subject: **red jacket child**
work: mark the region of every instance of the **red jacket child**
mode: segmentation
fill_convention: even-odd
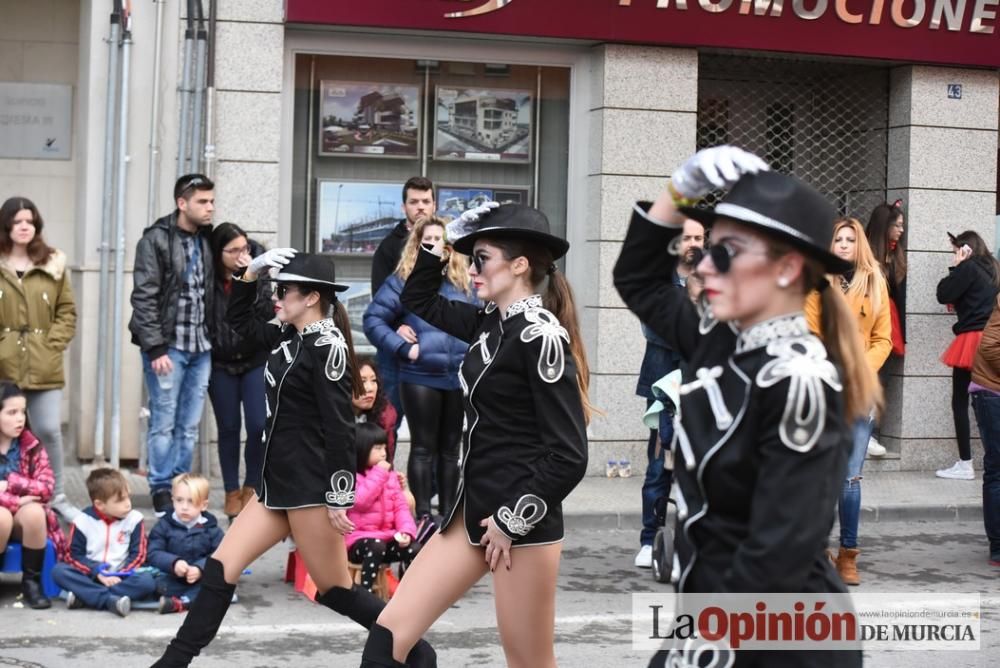
[[[48,504],[51,499],[54,487],[54,476],[47,453],[39,440],[26,428],[19,437],[21,453],[19,471],[9,473],[7,477],[8,487],[0,493],[0,505],[14,514],[19,508],[19,498],[23,496],[39,496],[42,504]],[[45,511],[48,537],[54,544],[58,555],[63,555],[66,547],[66,540],[53,510],[46,505]]]
[[[349,518],[355,525],[355,530],[346,536],[345,542],[348,549],[359,539],[374,538],[389,541],[398,531],[407,534],[414,539],[416,535],[416,527],[405,498],[396,472],[375,466],[362,473],[356,473],[355,504],[347,513]]]

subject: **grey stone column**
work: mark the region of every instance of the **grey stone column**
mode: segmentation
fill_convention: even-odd
[[[612,284],[612,268],[620,250],[634,201],[653,198],[664,188],[671,170],[695,150],[698,58],[696,50],[606,45],[595,48],[590,118],[591,140],[587,177],[588,207],[586,252],[597,271],[588,272],[586,286],[579,290],[592,372],[591,399],[607,415],[594,417],[590,430],[590,473],[601,473],[608,459],[630,459],[635,475],[642,475],[646,467],[645,445],[648,433],[640,421],[646,404],[634,392],[645,345],[638,320],[624,307]]]
[[[888,390],[888,406],[883,427],[883,438],[890,450],[900,452],[898,467],[904,470],[931,470],[952,464],[958,458],[951,409],[951,370],[938,360],[953,338],[951,327],[956,317],[936,301],[936,284],[946,275],[952,259],[947,232],[958,233],[969,228],[978,232],[994,251],[997,171],[998,77],[995,71],[954,69],[923,66],[908,66],[895,69],[891,76],[888,195],[890,201],[898,197],[904,199],[908,267],[907,308],[907,349],[905,359],[890,361],[892,377]],[[949,85],[961,84],[961,99],[949,98]],[[977,439],[973,444],[974,461],[981,466],[981,448]],[[973,417],[973,437],[977,436]]]

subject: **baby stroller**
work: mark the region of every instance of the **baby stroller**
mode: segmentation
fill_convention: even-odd
[[[652,564],[652,574],[655,581],[662,583],[670,583],[673,567],[673,546],[676,511],[676,503],[668,494],[656,500],[654,507],[654,514],[658,528],[653,541]],[[652,388],[655,400],[642,419],[648,428],[657,428],[660,434],[667,433],[666,427],[670,426],[672,431],[672,420],[679,404],[680,370],[675,370],[655,383]],[[664,468],[673,471],[674,442],[664,456]]]

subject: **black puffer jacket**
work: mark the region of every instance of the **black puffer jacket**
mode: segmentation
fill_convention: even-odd
[[[267,348],[240,335],[226,322],[226,313],[231,297],[226,293],[224,280],[213,281],[214,300],[211,313],[212,331],[211,341],[213,366],[224,370],[231,375],[238,375],[265,364],[267,357]],[[266,321],[274,317],[274,307],[270,281],[256,281],[257,293],[254,309],[260,319]],[[265,252],[265,248],[255,241],[249,240],[251,256],[256,257]]]
[[[953,331],[956,335],[966,332],[983,330],[992,312],[998,292],[995,281],[994,263],[990,257],[974,256],[949,269],[949,274],[940,281],[937,287],[937,299],[940,304],[952,304],[958,317],[957,321],[953,326]]]
[[[187,257],[184,251],[176,221],[177,211],[159,219],[144,231],[136,247],[133,278],[134,285],[130,301],[134,311],[128,325],[134,343],[153,360],[167,353],[167,349],[176,342],[176,322],[180,284],[187,265]],[[205,269],[205,285],[214,285],[214,270],[209,239],[210,226],[204,226],[197,232],[202,246],[202,256]],[[214,311],[214,290],[206,290],[205,309],[207,316]],[[206,317],[210,339],[212,335],[212,317]]]

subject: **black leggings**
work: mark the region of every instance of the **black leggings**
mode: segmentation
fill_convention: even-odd
[[[463,420],[462,394],[460,390],[442,390],[417,384],[401,383],[400,393],[410,433],[411,447],[407,470],[410,488],[415,497],[417,518],[429,515],[435,456],[437,460],[437,481],[440,513],[446,516],[450,513],[457,493],[459,474],[458,462]]]
[[[361,564],[361,585],[371,593],[380,565],[396,562],[401,562],[407,565],[414,559],[421,546],[413,539],[407,547],[401,547],[394,539],[384,540],[368,538],[359,540],[352,545],[348,554],[349,558],[352,562]]]
[[[968,387],[971,381],[971,371],[964,369],[953,367],[952,381],[952,409],[960,460],[971,461],[971,456],[969,408],[969,398]]]

